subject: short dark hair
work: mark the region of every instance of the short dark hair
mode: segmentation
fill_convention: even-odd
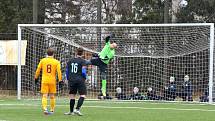
[[[48,48],[47,51],[48,56],[53,56],[54,54],[54,49],[52,48]]]
[[[77,48],[77,55],[82,56],[84,50],[82,49],[84,48]]]

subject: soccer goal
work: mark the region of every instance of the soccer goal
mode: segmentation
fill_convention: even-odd
[[[130,100],[130,95],[132,95],[134,87],[137,87],[141,96],[140,100],[150,100],[199,101],[213,103],[213,84],[214,80],[213,76],[214,70],[214,24],[210,23],[187,23],[185,24],[88,24],[22,24],[18,25],[18,61],[18,86],[17,90],[18,98],[32,96],[36,96],[38,92],[34,82],[34,75],[40,59],[46,56],[46,49],[49,47],[53,47],[56,51],[55,58],[61,61],[62,72],[65,74],[65,70],[66,62],[71,58],[75,56],[75,50],[77,47],[81,47],[85,49],[84,58],[87,59],[91,59],[92,54],[100,52],[104,45],[104,38],[110,34],[114,33],[115,35],[110,41],[115,42],[119,45],[116,51],[116,56],[108,66],[107,77],[107,93],[114,98],[116,93],[116,89],[120,87],[122,92],[126,95],[125,99]],[[87,92],[88,98],[96,99],[101,91],[100,70],[95,66],[88,66],[87,71],[88,76],[86,81],[88,93]],[[21,40],[27,40],[27,44],[25,64],[21,66],[21,47]],[[58,89],[58,96],[66,96],[68,92],[66,84],[63,89]]]

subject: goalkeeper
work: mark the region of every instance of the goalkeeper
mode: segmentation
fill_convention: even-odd
[[[111,36],[107,36],[105,39],[105,45],[101,52],[93,58],[90,60],[92,65],[95,65],[99,67],[101,73],[102,87],[101,89],[103,97],[104,96],[106,96],[106,85],[107,81],[106,80],[107,66],[113,58],[115,54],[115,50],[117,46],[117,44],[115,43],[110,43],[110,39],[114,36],[112,34]]]

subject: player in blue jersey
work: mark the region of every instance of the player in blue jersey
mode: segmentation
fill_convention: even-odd
[[[169,82],[167,86],[165,86],[164,95],[165,93],[164,99],[172,101],[174,101],[176,97],[176,90],[175,77],[171,76]]]
[[[71,115],[76,114],[80,116],[82,115],[82,112],[81,114],[80,109],[84,101],[86,93],[87,93],[85,82],[86,76],[86,69],[84,68],[83,67],[90,64],[90,61],[87,61],[82,58],[83,50],[82,48],[78,48],[77,51],[77,56],[68,61],[66,69],[66,77],[68,81],[68,85],[70,90],[69,89],[70,99],[70,110],[67,114],[66,112],[65,115]],[[80,96],[78,102],[78,103],[75,110],[74,111],[75,100],[75,96],[77,93],[78,92]]]
[[[191,80],[190,80],[188,75],[185,75],[184,77],[184,81],[182,85],[183,91],[182,90],[182,95],[183,101],[189,100],[187,101],[193,101],[192,95],[193,91],[192,83]]]

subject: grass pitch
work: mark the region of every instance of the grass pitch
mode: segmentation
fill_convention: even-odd
[[[40,100],[24,100],[0,99],[0,121],[215,121],[215,106],[213,105],[202,104],[188,103],[169,103],[159,102],[127,101],[123,102],[119,101],[85,101],[81,111],[85,116],[67,116],[63,114],[69,111],[69,106],[67,100],[56,100],[57,104],[55,114],[47,116],[42,113],[41,109],[41,105]]]

